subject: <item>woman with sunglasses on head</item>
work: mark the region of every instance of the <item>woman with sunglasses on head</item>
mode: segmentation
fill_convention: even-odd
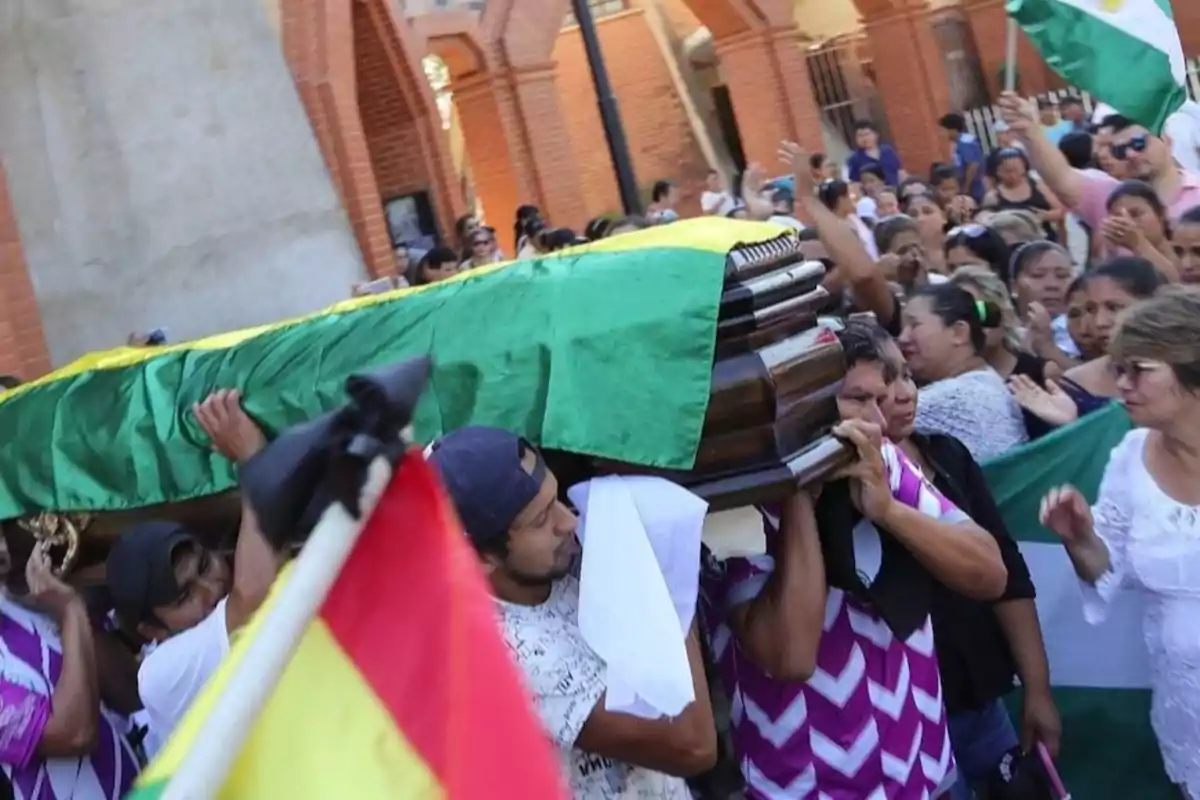
[[[1086,275],[1087,302],[1086,311],[1091,323],[1090,329],[1095,341],[1094,346],[1104,355],[1068,370],[1059,381],[1047,381],[1045,389],[1031,381],[1015,378],[1010,383],[1010,389],[1021,407],[1053,426],[1065,425],[1106,405],[1119,395],[1118,381],[1109,352],[1111,338],[1117,327],[1117,320],[1121,313],[1139,301],[1152,297],[1166,282],[1150,262],[1136,257],[1120,257],[1102,263]]]
[[[1165,207],[1151,186],[1141,181],[1132,180],[1121,183],[1108,198],[1106,208],[1108,214],[1100,228],[1102,252],[1104,257],[1129,254],[1143,258],[1152,263],[1168,281],[1178,281],[1179,273],[1170,239],[1170,225]]]
[[[941,433],[916,433],[919,396],[915,380],[896,343],[876,326],[872,330],[893,377],[886,402],[880,403],[887,437],[910,458],[942,493],[996,539],[1007,571],[1007,587],[999,599],[987,604],[968,598],[939,582],[934,582],[930,596],[933,625],[951,737],[960,779],[949,795],[954,800],[971,798],[971,789],[982,784],[1006,753],[1019,744],[1027,748],[1039,741],[1056,755],[1061,735],[1061,722],[1050,691],[1048,664],[1034,601],[1035,592],[1026,563],[1004,524],[978,462],[958,439]],[[1003,698],[1013,691],[1014,676],[1020,677],[1022,696],[1019,736],[1003,704]]]
[[[917,381],[922,384],[916,422],[917,430],[938,432],[953,436],[964,443],[976,459],[983,462],[1029,440],[1020,408],[1006,389],[1004,380],[986,360],[987,332],[1002,326],[1002,312],[996,305],[976,298],[961,286],[951,284],[928,285],[911,296],[903,311],[903,325],[898,343]]]
[[[1144,644],[1114,643],[1115,647],[1144,646],[1148,649],[1152,695],[1150,716],[1168,776],[1180,787],[1183,797],[1200,800],[1200,682],[1196,679],[1200,657],[1200,288],[1171,286],[1152,299],[1133,308],[1122,318],[1109,347],[1117,392],[1137,428],[1127,434],[1109,456],[1096,503],[1090,507],[1078,491],[1069,485],[1051,490],[1041,503],[1040,521],[1061,538],[1084,589],[1084,616],[1092,625],[1104,622],[1109,604],[1122,588],[1136,591],[1144,601],[1142,621]]]
[[[1011,248],[1001,235],[990,228],[978,223],[972,223],[953,228],[944,237],[943,246],[947,267],[951,275],[960,267],[973,265],[987,267],[994,272],[1007,284],[1008,279]]]
[[[470,254],[460,265],[460,269],[471,269],[497,263],[503,260],[503,256],[498,247],[494,229],[486,226],[481,226],[473,229],[468,235],[467,242]]]
[[[1047,237],[1053,241],[1057,241],[1066,211],[1051,190],[1043,187],[1031,177],[1029,161],[1024,152],[1016,148],[1003,148],[992,154],[987,161],[987,171],[994,187],[984,197],[982,208],[1000,211],[1005,210],[1023,210],[1034,214],[1040,221]]]

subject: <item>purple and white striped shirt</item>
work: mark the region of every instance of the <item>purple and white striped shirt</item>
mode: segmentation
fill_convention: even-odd
[[[772,557],[765,555],[706,564],[702,586],[703,618],[724,687],[731,700],[732,738],[750,800],[790,800],[794,798],[832,798],[836,800],[923,800],[943,794],[953,783],[955,774],[930,619],[906,640],[899,640],[871,608],[840,589],[829,589],[815,672],[807,682],[776,681],[745,655],[727,623],[728,612],[760,594],[775,567]],[[894,445],[885,441],[883,453],[894,498],[930,516],[950,522],[967,520],[967,516],[941,495]],[[766,515],[769,529],[775,521]]]
[[[36,751],[51,710],[51,698],[62,668],[62,645],[57,626],[49,619],[0,596],[0,767],[12,785],[16,800],[119,800],[131,787],[139,769],[134,752],[124,735],[129,726],[124,719],[102,707],[97,746],[86,758],[44,758]]]

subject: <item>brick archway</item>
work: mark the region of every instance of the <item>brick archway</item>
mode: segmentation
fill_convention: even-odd
[[[422,54],[407,23],[396,15],[389,0],[281,0],[282,35],[285,54],[334,183],[344,204],[368,269],[375,276],[394,272],[391,240],[383,210],[384,199],[414,191],[427,190],[443,236],[451,232],[454,219],[465,207],[454,178],[433,96],[418,62]]]

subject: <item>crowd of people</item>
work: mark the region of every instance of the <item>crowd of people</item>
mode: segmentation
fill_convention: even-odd
[[[781,179],[754,165],[730,186],[712,172],[700,201],[704,214],[773,221],[794,229],[827,268],[825,286],[836,299],[847,372],[838,394],[838,435],[854,447],[858,461],[825,485],[800,487],[780,506],[761,509],[768,551],[720,560],[706,548],[699,564],[699,612],[685,640],[695,699],[678,717],[647,719],[606,708],[606,666],[585,641],[578,622],[577,515],[539,449],[510,432],[474,426],[449,433],[426,450],[453,500],[496,599],[497,619],[576,798],[896,798],[985,796],[1026,753],[1057,754],[1064,731],[1055,705],[1030,572],[998,511],[979,465],[1120,400],[1136,427],[1111,454],[1095,504],[1066,484],[1042,498],[1041,521],[1061,538],[1086,594],[1085,616],[1098,622],[1121,587],[1135,587],[1148,598],[1143,641],[1113,642],[1119,648],[1147,647],[1153,672],[1153,724],[1168,775],[1185,797],[1200,799],[1200,287],[1200,221],[1200,177],[1177,164],[1170,141],[1115,113],[1090,127],[1071,100],[1058,112],[1011,95],[1001,98],[1006,146],[986,155],[956,114],[943,118],[948,158],[923,177],[910,174],[871,123],[861,123],[846,171],[792,143],[780,144]],[[107,557],[105,603],[89,602],[50,571],[45,550],[6,525],[4,561],[9,567],[0,605],[1,764],[15,797],[119,798],[171,733],[266,594],[289,554],[274,552],[245,507],[233,554],[220,554],[178,522],[148,522],[125,531]],[[648,216],[594,220],[581,234],[549,225],[532,205],[517,210],[510,252],[521,259],[679,219],[677,186],[656,183]],[[397,276],[354,288],[359,294],[434,282],[505,258],[495,230],[467,216],[457,224],[457,245],[415,254],[397,245]],[[216,452],[240,464],[267,441],[232,390],[221,390],[193,409]],[[738,787],[715,788],[721,760],[737,766]],[[1015,690],[1022,696],[1015,722],[1002,701]],[[883,550],[871,572],[870,541]]]

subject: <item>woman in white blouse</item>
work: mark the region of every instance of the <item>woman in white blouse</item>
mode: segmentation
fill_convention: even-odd
[[[1137,427],[1110,454],[1096,504],[1090,508],[1073,486],[1054,489],[1042,500],[1041,521],[1061,537],[1085,591],[1084,613],[1090,623],[1102,622],[1108,603],[1122,586],[1141,591],[1146,601],[1143,626],[1152,674],[1151,719],[1169,776],[1191,800],[1200,800],[1200,288],[1172,287],[1128,310],[1111,342],[1109,351],[1121,398]]]

